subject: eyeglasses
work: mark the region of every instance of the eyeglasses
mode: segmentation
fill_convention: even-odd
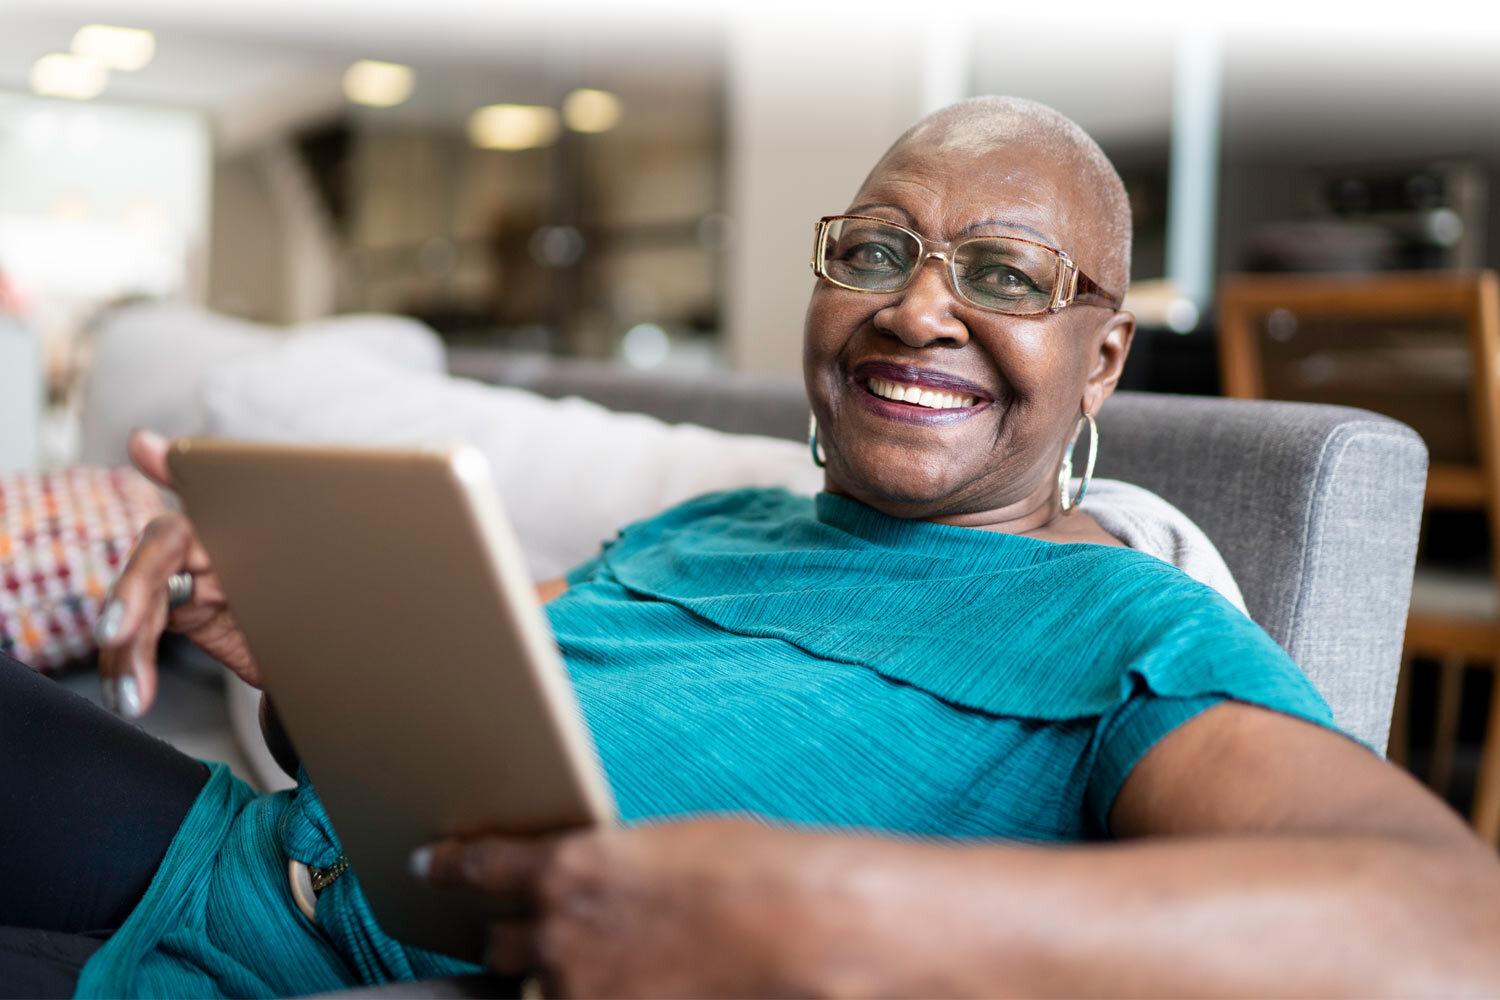
[[[955,294],[964,301],[985,310],[1020,316],[1054,313],[1070,305],[1097,305],[1117,310],[1122,298],[1107,292],[1081,271],[1065,252],[1035,241],[1012,237],[977,237],[954,243],[931,242],[908,228],[883,219],[857,215],[826,216],[817,222],[811,266],[817,276],[848,290],[887,294],[906,288],[929,257],[945,262]]]

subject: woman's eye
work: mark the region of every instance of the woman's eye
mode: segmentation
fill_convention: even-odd
[[[978,286],[988,293],[1010,296],[1024,295],[1036,290],[1035,284],[1021,272],[1008,266],[997,266],[981,270],[970,277],[970,284]]]
[[[853,247],[840,258],[852,265],[864,269],[883,270],[901,267],[892,249],[879,244],[865,243]]]

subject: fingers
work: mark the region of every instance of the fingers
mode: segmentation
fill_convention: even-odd
[[[485,836],[466,840],[450,839],[427,845],[414,851],[410,860],[411,872],[418,878],[438,886],[474,888],[487,894],[511,899],[533,910],[538,896],[538,883],[556,847],[555,838],[526,839]]]
[[[147,609],[146,619],[130,641],[125,654],[126,672],[120,675],[120,713],[133,719],[142,715],[155,703],[158,682],[157,659],[159,642],[166,627],[168,613],[165,599]]]
[[[492,923],[487,934],[483,963],[491,970],[504,975],[519,976],[537,968],[541,963],[537,922],[523,919],[506,919]]]
[[[523,975],[539,967],[542,960],[539,947],[538,884],[557,846],[553,838],[529,839],[482,837],[468,840],[450,839],[419,847],[410,857],[412,875],[435,886],[471,888],[515,905],[514,916],[499,918],[489,926],[483,963],[491,970],[506,975]]]
[[[102,647],[124,646],[147,621],[149,611],[165,599],[165,588],[168,577],[184,568],[194,539],[191,527],[185,516],[175,513],[159,515],[147,525],[132,552],[124,569],[111,589],[109,602],[101,615],[95,635]]]
[[[167,577],[183,568],[193,543],[193,533],[187,520],[181,514],[164,514],[149,523],[113,588],[94,630],[100,649],[100,669],[107,707],[132,719],[146,712],[156,693],[156,645],[166,627],[167,613],[165,591]]]
[[[128,664],[128,655],[123,649],[100,649],[99,668],[103,705],[109,712],[129,718],[138,717],[144,711],[140,698],[140,686]]]
[[[158,485],[168,489],[173,489],[167,458],[169,443],[165,437],[153,431],[140,429],[131,433],[127,443],[127,450],[132,462],[137,469]]]

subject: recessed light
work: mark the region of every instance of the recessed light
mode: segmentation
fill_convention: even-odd
[[[109,72],[105,66],[92,59],[64,53],[54,53],[41,57],[33,66],[30,77],[33,92],[41,96],[59,97],[77,100],[87,100],[98,96],[108,84]]]
[[[361,60],[352,64],[345,72],[342,80],[344,94],[352,103],[373,107],[391,107],[401,104],[409,98],[414,88],[414,72],[408,65],[372,60]]]
[[[155,40],[152,31],[99,24],[91,24],[79,29],[74,36],[70,49],[75,55],[90,58],[108,68],[123,71],[135,71],[143,68],[151,62],[155,53]]]
[[[557,113],[553,108],[542,106],[507,104],[496,104],[480,108],[471,115],[468,124],[468,135],[474,145],[482,149],[520,150],[545,146],[555,141],[560,131]]]
[[[622,113],[621,100],[614,94],[600,89],[580,88],[569,93],[563,103],[562,111],[564,121],[571,130],[587,133],[598,133],[607,131],[617,125]]]

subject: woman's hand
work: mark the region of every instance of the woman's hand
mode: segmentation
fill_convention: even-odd
[[[489,937],[486,964],[506,976],[540,972],[550,989],[569,996],[766,996],[826,992],[840,971],[838,939],[850,931],[835,880],[823,874],[841,871],[829,854],[840,851],[838,838],[771,828],[744,820],[713,819],[594,831],[538,840],[496,837],[441,841],[413,854],[413,872],[435,885],[472,887],[510,900],[533,916],[494,924]]]
[[[182,633],[247,682],[259,688],[262,680],[208,557],[186,515],[174,512],[158,516],[147,525],[110,593],[95,630],[100,649],[99,665],[107,707],[127,717],[139,717],[152,705],[157,691],[156,649],[164,631]],[[149,431],[136,431],[129,440],[129,452],[135,467],[157,484],[171,490],[166,439]],[[168,609],[167,578],[182,572],[193,574],[192,598],[180,606]]]

